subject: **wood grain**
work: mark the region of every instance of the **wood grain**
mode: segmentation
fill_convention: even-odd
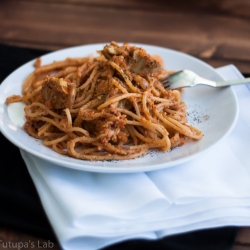
[[[235,240],[234,246],[233,246],[231,250],[249,250],[250,248],[250,227],[244,227],[240,229]]]
[[[250,73],[250,19],[245,10],[250,9],[250,4],[249,0],[200,1],[194,0],[186,2],[180,0],[168,2],[159,0],[152,1],[126,0],[119,1],[111,0],[82,0],[46,1],[39,0],[33,1],[29,0],[23,1],[5,0],[0,2],[0,17],[2,21],[0,27],[0,39],[2,43],[20,46],[54,50],[71,46],[93,43],[108,42],[112,40],[126,42],[136,42],[157,45],[174,49],[193,55],[215,66],[220,66],[228,64],[235,64],[243,73]]]

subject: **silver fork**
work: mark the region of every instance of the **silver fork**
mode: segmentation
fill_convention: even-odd
[[[193,87],[199,85],[205,85],[213,87],[226,87],[226,86],[239,84],[250,83],[250,78],[246,78],[242,79],[227,81],[221,81],[217,82],[206,79],[199,76],[195,73],[189,70],[184,70],[173,73],[166,78],[162,80],[161,81],[166,89],[173,89],[189,87]]]

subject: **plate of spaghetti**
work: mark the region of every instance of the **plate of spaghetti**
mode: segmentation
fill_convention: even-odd
[[[188,89],[166,90],[160,81],[176,70],[189,69],[206,78],[213,80],[223,80],[214,68],[195,58],[180,52],[160,47],[148,45],[110,42],[106,44],[96,44],[74,47],[50,53],[25,64],[5,79],[0,88],[0,122],[1,132],[13,143],[20,148],[36,156],[61,166],[87,171],[115,173],[150,171],[173,166],[186,162],[198,156],[214,146],[231,131],[237,119],[238,107],[235,95],[231,88],[215,89],[203,85]]]

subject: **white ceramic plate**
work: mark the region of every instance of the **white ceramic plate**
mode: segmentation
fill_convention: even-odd
[[[21,90],[22,84],[27,76],[34,70],[33,65],[34,61],[31,61],[16,70],[4,80],[0,87],[0,124],[1,132],[13,143],[20,148],[36,156],[59,165],[71,168],[82,170],[98,172],[119,173],[129,172],[150,171],[173,166],[186,162],[198,156],[214,146],[222,139],[229,134],[236,122],[238,114],[238,106],[236,96],[230,87],[218,89],[204,86],[200,86],[184,90],[183,99],[188,106],[188,114],[189,123],[197,127],[203,132],[204,136],[200,141],[189,141],[183,146],[167,152],[152,151],[145,156],[137,159],[122,161],[100,161],[94,162],[75,159],[70,157],[61,155],[44,146],[40,141],[29,136],[13,118],[13,110],[15,118],[23,112],[17,110],[15,105],[6,106],[5,99],[9,96],[15,94],[21,94]],[[165,67],[169,70],[175,70],[188,69],[192,70],[201,76],[213,80],[222,80],[219,74],[212,67],[197,59],[188,55],[172,50],[160,47],[140,44],[135,45],[145,48],[148,53],[160,55],[164,59]],[[91,45],[81,46],[66,49],[51,53],[42,57],[42,63],[45,64],[64,59],[67,57],[81,57],[93,54],[98,50],[102,49],[105,44],[95,44]]]

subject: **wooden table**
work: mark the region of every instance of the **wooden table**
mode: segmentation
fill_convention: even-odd
[[[162,46],[182,51],[195,56],[205,61],[215,67],[233,63],[244,73],[250,73],[250,2],[246,0],[192,0],[188,1],[182,0],[167,1],[163,0],[79,0],[1,0],[0,5],[0,39],[1,43],[27,47],[50,49],[53,50],[71,46],[91,43],[108,42],[112,40],[126,42],[137,42]]]
[[[215,67],[231,64],[236,65],[242,73],[250,74],[250,0],[192,0],[188,1],[182,0],[167,1],[162,0],[56,0],[0,0],[0,43],[22,47],[54,50],[77,45],[114,41],[123,42],[135,42],[163,46],[184,52],[199,58]],[[245,250],[250,249],[250,228],[241,228],[232,250]],[[24,241],[28,239],[40,240],[27,235],[4,228],[0,228],[0,240],[5,241],[11,240],[16,241]],[[1,244],[0,249],[4,249]]]

